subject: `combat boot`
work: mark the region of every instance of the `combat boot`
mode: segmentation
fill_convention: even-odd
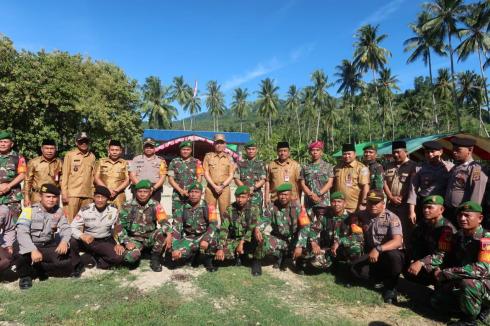
[[[273,267],[275,269],[279,269],[281,265],[282,266],[283,257],[283,253],[284,252],[280,251],[278,256],[277,257],[276,261],[274,262]]]
[[[191,265],[194,269],[195,268],[199,267],[200,259],[200,252],[198,251],[194,253],[191,260]]]
[[[82,274],[84,269],[84,265],[80,262],[75,266],[73,272],[69,275],[73,278],[80,278]]]
[[[30,276],[26,276],[19,279],[19,288],[22,290],[28,289],[32,287],[32,278]]]
[[[251,272],[252,276],[259,276],[262,274],[261,261],[257,259],[253,259],[251,268]]]
[[[162,270],[162,268],[160,260],[160,254],[158,253],[151,253],[150,264],[150,268],[155,272],[161,272]]]
[[[287,253],[288,252],[284,251],[282,253],[282,260],[279,266],[279,269],[282,271],[286,271],[288,266],[289,265],[290,265],[292,259],[289,257],[287,257]]]
[[[204,264],[207,271],[210,272],[216,272],[218,269],[218,267],[214,266],[213,263],[213,258],[215,258],[211,255],[206,255]]]
[[[296,267],[296,273],[300,275],[304,275],[305,274],[306,262],[303,258],[298,258],[295,265]]]
[[[237,254],[235,258],[235,266],[241,266],[242,264],[241,256]]]
[[[383,293],[383,299],[385,303],[391,304],[395,304],[398,302],[397,299],[397,291],[395,290],[385,290]]]

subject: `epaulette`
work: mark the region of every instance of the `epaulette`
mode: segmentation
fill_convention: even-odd
[[[90,204],[86,205],[80,208],[80,211],[85,211],[89,209],[90,209]]]

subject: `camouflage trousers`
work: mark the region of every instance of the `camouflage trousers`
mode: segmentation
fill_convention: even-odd
[[[263,239],[262,243],[258,244],[256,248],[254,254],[254,258],[261,259],[267,256],[272,255],[278,257],[280,256],[281,252],[287,251],[288,254],[290,254],[291,249],[296,246],[297,240],[295,239],[291,240],[282,238],[272,235],[263,235]]]
[[[135,244],[135,248],[131,250],[126,250],[123,255],[124,257],[124,262],[130,263],[130,264],[138,262],[141,258],[141,252],[145,249],[151,249],[152,253],[162,254],[164,249],[165,244],[166,236],[162,229],[157,229],[146,236],[136,237],[130,237],[129,242]]]
[[[467,316],[477,317],[483,307],[490,307],[490,280],[466,279],[462,279],[456,281],[444,283],[437,289],[431,300],[431,304],[435,309],[450,312],[459,310]]]
[[[12,202],[14,203],[4,204],[0,205],[0,217],[6,218],[7,217],[12,217],[12,222],[15,224],[21,212],[21,206],[20,202]]]
[[[320,255],[314,255],[311,251],[311,247],[309,244],[306,251],[305,257],[310,263],[313,267],[321,269],[326,269],[330,267],[334,262],[350,262],[360,257],[363,253],[363,243],[355,239],[347,238],[341,238],[339,242],[339,246],[336,252],[336,257],[331,254],[330,248],[322,249]]]
[[[176,250],[181,251],[181,259],[186,259],[191,257],[195,253],[200,250],[200,243],[206,235],[205,233],[200,235],[186,235],[180,239],[173,239],[172,244],[172,250]],[[209,242],[207,238],[208,244],[208,248],[204,253],[208,253],[210,254],[215,253],[217,245],[216,239],[211,239]]]
[[[257,191],[253,192],[252,197],[251,195],[250,203],[255,206],[260,207],[262,208],[263,204],[263,198],[262,191],[258,190],[260,191]]]
[[[176,191],[174,190],[172,194],[172,215],[175,215],[175,212],[176,210],[181,208],[187,203],[188,197],[182,196]]]
[[[236,248],[238,247],[241,240],[239,239],[227,239],[224,245],[223,246],[224,255],[225,259],[235,259],[237,255],[236,252]],[[246,241],[243,246],[245,255],[249,255],[253,254],[254,250],[255,244]],[[214,254],[219,249],[213,249],[215,250],[211,253]]]

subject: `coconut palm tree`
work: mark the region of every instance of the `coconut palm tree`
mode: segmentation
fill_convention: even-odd
[[[438,74],[434,88],[434,93],[438,101],[438,103],[442,104],[442,111],[444,111],[446,118],[447,128],[447,132],[451,131],[450,130],[450,113],[447,108],[451,105],[454,105],[454,101],[450,101],[453,93],[453,84],[451,81],[451,76],[449,70],[445,68],[438,70]]]
[[[240,122],[240,131],[243,132],[243,119],[248,113],[250,106],[248,102],[247,101],[248,94],[247,89],[237,88],[234,90],[233,101],[231,104],[231,109],[232,111],[239,120]]]
[[[177,111],[175,107],[171,105],[170,89],[164,86],[159,78],[155,76],[146,77],[145,83],[142,87],[143,99],[143,115],[142,119],[149,118],[149,128],[152,129],[156,128],[161,129],[166,129],[171,127],[173,118],[174,120],[177,116]]]
[[[380,88],[380,92],[383,99],[387,100],[389,105],[392,124],[392,140],[396,139],[395,138],[395,123],[393,110],[392,99],[393,94],[391,90],[400,90],[397,84],[399,81],[396,76],[391,75],[391,69],[387,68],[382,68],[379,74],[378,84]],[[383,113],[383,115],[383,125],[385,118]]]
[[[312,117],[316,115],[314,102],[313,91],[313,86],[304,87],[301,93],[301,115],[302,113],[301,119],[304,123],[304,128],[306,131],[306,141],[310,141],[310,127],[312,123]]]
[[[362,75],[351,60],[343,59],[340,65],[336,66],[337,71],[335,74],[338,78],[335,82],[340,85],[336,93],[342,93],[344,103],[349,103],[350,107],[348,107],[349,113],[348,115],[349,119],[348,129],[349,137],[349,143],[351,143],[351,129],[353,110],[353,98],[358,91],[360,90],[362,81]]]
[[[260,84],[260,89],[258,92],[257,104],[258,108],[258,113],[267,120],[267,124],[268,128],[267,130],[268,140],[270,140],[272,133],[272,118],[277,115],[279,108],[279,98],[277,93],[280,87],[274,85],[274,80],[267,78],[262,80]]]
[[[202,106],[201,102],[201,98],[199,96],[191,94],[191,97],[188,98],[187,101],[184,106],[184,110],[188,111],[189,112],[191,116],[190,125],[190,130],[193,130],[193,126],[194,116],[197,113],[201,111],[201,106]]]
[[[321,112],[326,110],[328,97],[327,88],[331,86],[328,82],[328,78],[322,70],[317,70],[312,73],[311,78],[313,85],[313,100],[317,115],[317,120],[316,129],[315,140],[318,140],[319,134],[319,129],[321,116]]]
[[[359,28],[356,33],[356,38],[354,56],[354,64],[363,72],[372,71],[372,82],[375,83],[376,79],[376,74],[387,62],[387,57],[391,56],[391,52],[386,49],[381,47],[380,44],[387,36],[386,34],[378,35],[378,31],[379,25],[374,26],[369,24]],[[380,111],[380,107],[378,90],[376,84],[375,85],[376,99],[378,112]],[[382,137],[384,140],[385,132],[383,125],[381,123],[382,129]]]
[[[288,90],[285,105],[286,110],[291,111],[289,112],[294,112],[297,124],[297,129],[299,138],[298,139],[298,151],[300,146],[302,136],[300,123],[299,114],[298,110],[299,110],[301,104],[301,100],[300,93],[295,85],[290,85],[289,89]]]
[[[480,73],[483,83],[484,95],[486,100],[487,112],[490,117],[490,103],[489,103],[487,87],[482,58],[485,54],[490,52],[490,35],[487,30],[489,28],[490,16],[490,8],[487,1],[481,3],[468,6],[468,14],[462,20],[464,27],[459,30],[459,36],[464,38],[456,49],[459,56],[457,61],[465,61],[471,53],[477,53],[479,61]]]
[[[170,93],[173,101],[176,101],[183,110],[186,111],[185,105],[188,101],[191,96],[192,98],[192,90],[188,84],[186,84],[183,76],[177,76],[172,79],[174,80],[170,89]],[[185,119],[182,120],[184,131],[185,129]]]
[[[209,81],[207,84],[206,105],[210,113],[213,117],[213,121],[214,131],[219,131],[219,117],[223,115],[226,109],[224,102],[224,95],[220,88],[221,86],[215,81]]]
[[[432,51],[441,56],[446,55],[441,37],[436,34],[434,30],[424,30],[423,27],[431,18],[430,14],[426,11],[424,11],[418,15],[416,23],[408,25],[415,35],[404,42],[404,51],[407,52],[412,51],[406,63],[413,63],[420,58],[429,69],[429,73],[432,97],[433,113],[433,120],[437,129],[438,127],[438,119],[436,107],[436,102],[434,92],[431,51]]]
[[[467,70],[457,75],[457,90],[456,90],[458,102],[461,106],[466,106],[470,112],[478,112],[479,124],[479,134],[481,134],[482,128],[486,133],[488,138],[488,133],[485,127],[485,125],[482,119],[482,112],[481,108],[483,101],[483,82],[481,78],[477,74],[472,71]]]
[[[451,76],[454,106],[455,109],[457,126],[459,132],[461,129],[461,119],[455,91],[455,75],[453,53],[452,37],[457,34],[458,30],[457,23],[465,11],[464,0],[433,0],[433,2],[424,4],[425,9],[432,15],[432,18],[423,25],[423,30],[428,31],[432,30],[440,37],[441,41],[447,37],[448,43],[447,42],[449,56],[450,58]]]

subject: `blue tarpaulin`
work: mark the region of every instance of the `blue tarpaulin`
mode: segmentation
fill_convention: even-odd
[[[178,138],[187,136],[194,135],[206,138],[212,140],[216,132],[210,131],[183,130],[169,130],[149,129],[145,129],[143,135],[144,138],[151,137],[158,141],[167,141]],[[250,134],[242,132],[217,132],[225,135],[227,143],[236,144],[243,144],[247,143],[250,139]]]

